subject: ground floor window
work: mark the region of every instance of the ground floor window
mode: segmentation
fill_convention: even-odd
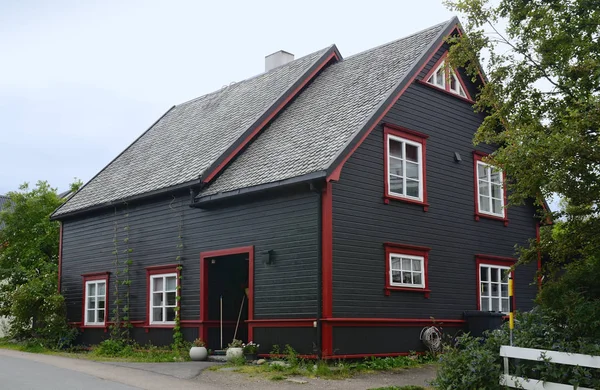
[[[177,295],[178,297],[179,270],[177,265],[168,265],[170,266],[147,267],[148,284],[149,320],[149,325],[174,325],[178,304]]]
[[[84,306],[83,313],[85,326],[104,326],[106,323],[107,307],[108,273],[98,273],[96,274],[91,274],[83,275],[84,279]]]
[[[511,268],[515,261],[514,259],[479,255],[477,258],[478,278],[478,287],[479,309],[482,311],[487,311],[507,313],[510,311],[510,302],[508,286],[509,275],[515,277]]]

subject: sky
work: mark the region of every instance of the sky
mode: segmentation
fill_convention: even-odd
[[[442,0],[396,1],[219,1],[112,1],[0,1],[0,194],[15,190],[24,182],[34,183],[43,179],[63,192],[75,178],[88,181],[159,118],[170,107],[263,72],[265,56],[278,50],[286,50],[300,57],[335,43],[345,57],[402,37],[451,18],[454,14],[443,6]]]

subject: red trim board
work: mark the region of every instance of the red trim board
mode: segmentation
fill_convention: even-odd
[[[207,176],[201,180],[205,183],[209,183],[252,139],[277,115],[323,68],[332,60],[340,60],[335,52],[332,52],[326,59],[322,61],[320,65],[304,78],[303,82],[299,85],[272,111],[270,115],[265,118],[230,154],[226,156],[224,160],[215,168],[211,172],[207,172]]]
[[[212,258],[217,257],[247,253],[249,262],[248,283],[248,321],[250,324],[253,320],[254,297],[253,299],[254,285],[254,246],[241,247],[218,250],[201,252],[200,257],[200,304],[199,335],[204,340],[208,340],[208,330],[212,321],[208,320],[208,260]],[[252,341],[253,334],[251,326],[248,326],[248,338]]]
[[[423,133],[412,130],[391,124],[385,122],[384,127],[384,181],[385,185],[384,196],[384,203],[389,204],[390,200],[395,200],[407,203],[421,205],[424,211],[428,211],[429,205],[427,201],[426,160],[426,141],[429,136]],[[389,178],[389,135],[402,138],[414,142],[421,144],[421,169],[422,191],[423,191],[422,200],[412,199],[395,195],[390,193]]]
[[[327,319],[333,317],[333,298],[332,294],[333,272],[333,241],[332,202],[332,183],[327,180],[321,194],[322,228],[322,286],[322,319]],[[321,328],[321,347],[323,355],[331,354],[333,352],[332,347],[333,343],[332,338],[332,330],[330,326],[324,323]]]

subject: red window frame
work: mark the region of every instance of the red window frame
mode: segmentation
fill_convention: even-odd
[[[502,221],[504,222],[504,226],[508,226],[508,217],[506,205],[507,203],[506,178],[506,175],[504,171],[502,171],[503,183],[503,201],[504,205],[503,212],[503,217],[482,213],[479,210],[479,184],[477,174],[477,166],[479,161],[485,163],[483,160],[484,157],[488,156],[488,154],[483,152],[477,151],[473,151],[473,167],[474,189],[475,219],[477,222],[481,218],[485,218],[489,219]]]
[[[170,274],[175,273],[177,276],[177,297],[181,296],[180,282],[181,276],[181,264],[169,264],[167,265],[162,265],[146,267],[146,317],[144,326],[146,329],[151,328],[161,328],[172,329],[176,324],[151,324],[150,320],[151,316],[150,309],[151,311],[151,276],[156,275]],[[178,298],[176,301],[180,317],[181,313],[180,300]]]
[[[390,200],[394,200],[422,206],[424,211],[428,211],[429,205],[427,201],[426,159],[426,142],[429,136],[425,134],[412,130],[398,126],[386,123],[384,127],[384,203],[389,204]],[[421,144],[421,168],[422,192],[422,200],[411,199],[403,197],[390,193],[389,172],[389,136],[399,137],[417,143]]]
[[[482,254],[475,254],[476,264],[476,274],[477,306],[477,310],[481,310],[481,286],[480,265],[492,265],[508,267],[512,267],[516,264],[517,260],[513,258]],[[516,297],[513,293],[512,304],[513,310],[516,310]],[[515,283],[515,273],[514,269],[510,272],[514,287]]]
[[[392,291],[402,291],[419,292],[424,293],[425,298],[429,298],[430,291],[428,277],[428,258],[431,248],[422,246],[409,245],[405,244],[392,243],[384,243],[385,251],[385,286],[384,291],[386,296],[390,295]],[[423,271],[424,287],[404,287],[391,285],[390,280],[390,254],[400,254],[423,257]]]
[[[456,68],[451,68],[454,72],[465,93],[466,97],[464,97],[454,92],[450,88],[450,83],[446,80],[444,89],[436,85],[428,83],[427,81],[435,72],[443,61],[445,64],[448,52],[446,51],[429,71],[424,78],[418,81],[423,84],[436,89],[454,97],[458,98],[473,104],[476,102],[472,99],[460,74]],[[447,69],[451,67],[447,63],[445,65]],[[446,76],[448,77],[448,72],[446,72]]]
[[[81,326],[81,328],[103,328],[106,330],[108,323],[107,319],[110,312],[109,299],[109,286],[110,272],[98,272],[94,273],[82,274],[83,282],[83,292]],[[105,281],[105,312],[104,321],[102,325],[86,325],[85,316],[86,305],[87,295],[87,288],[86,284],[91,281]]]

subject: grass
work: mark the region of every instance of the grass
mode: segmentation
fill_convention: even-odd
[[[244,361],[228,362],[225,367],[236,367],[234,372],[246,374],[252,377],[261,377],[272,380],[279,380],[295,376],[301,376],[309,378],[334,379],[346,379],[358,374],[363,374],[381,371],[391,371],[417,367],[434,362],[432,358],[418,355],[381,358],[372,358],[359,361],[349,361],[339,360],[335,361],[317,360],[305,360],[292,353],[291,355],[286,355],[282,360],[286,365],[272,365],[267,363],[260,365],[249,365]],[[398,388],[390,387],[389,390],[421,390],[421,387],[405,387]],[[208,370],[219,371],[224,367],[220,366],[211,366]]]
[[[367,389],[370,390],[425,390],[427,389],[421,386],[409,385],[405,385],[407,386],[399,386],[401,387],[395,386],[391,386],[375,388]]]
[[[138,345],[124,346],[120,348],[113,348],[108,350],[101,345],[93,347],[89,349],[79,348],[73,348],[59,351],[49,349],[35,342],[16,343],[4,339],[0,339],[0,348],[32,353],[39,353],[78,359],[83,359],[95,361],[134,362],[179,362],[189,360],[187,350],[179,351],[175,351],[168,347],[157,347],[152,345],[140,346]]]

